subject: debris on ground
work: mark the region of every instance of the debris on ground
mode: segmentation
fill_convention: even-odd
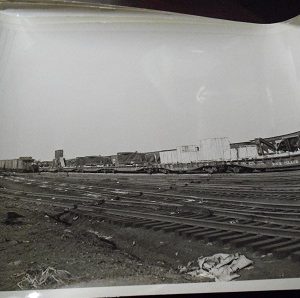
[[[79,217],[79,215],[75,215],[72,219],[74,221],[76,221]]]
[[[113,193],[126,195],[130,193],[127,191],[125,191],[117,189],[111,192],[113,192]]]
[[[67,208],[63,210],[63,211],[56,214],[51,214],[45,213],[45,216],[47,216],[57,221],[65,224],[69,226],[71,226],[73,222],[77,220],[79,217],[79,215],[73,212],[79,207],[75,204],[74,204],[73,208],[69,209]]]
[[[213,215],[214,214],[212,210],[207,208],[203,208],[205,207],[201,208],[201,212],[204,216],[209,217]]]
[[[21,264],[21,260],[16,260],[18,261],[13,261],[8,263],[8,266],[17,266]]]
[[[239,222],[239,220],[237,219],[235,219],[228,222],[231,224],[238,224]]]
[[[32,269],[25,272],[22,280],[17,284],[20,289],[35,289],[40,288],[44,286],[48,286],[47,287],[55,285],[60,286],[65,284],[65,282],[69,281],[71,278],[71,273],[65,270],[58,270],[52,267],[47,267],[46,269],[40,268],[41,269],[32,270]]]
[[[23,221],[19,220],[25,216],[18,214],[18,213],[13,211],[8,211],[6,215],[6,219],[4,220],[4,224],[9,225],[19,224],[22,223],[22,222]]]
[[[142,193],[141,191],[136,194],[137,195],[131,196],[134,197],[138,197],[143,196],[143,191]]]
[[[104,204],[105,203],[105,199],[101,199],[99,200],[98,200],[94,202],[93,203],[94,206],[99,206]]]
[[[88,232],[93,234],[97,236],[97,238],[104,242],[108,244],[113,248],[111,249],[116,249],[117,247],[114,241],[110,240],[113,238],[110,236],[101,235],[99,232],[92,230],[88,230]]]
[[[230,254],[226,254],[220,253],[209,257],[199,257],[197,263],[199,264],[196,266],[192,266],[194,262],[189,262],[187,266],[179,266],[178,268],[180,273],[185,273],[194,277],[205,277],[213,279],[216,281],[230,281],[241,276],[236,273],[254,263],[243,255],[238,254],[240,253]]]
[[[193,202],[196,200],[194,199],[185,199],[184,202],[188,203]]]
[[[63,232],[63,233],[60,238],[63,239],[70,239],[73,235],[71,230],[69,229],[65,229]]]

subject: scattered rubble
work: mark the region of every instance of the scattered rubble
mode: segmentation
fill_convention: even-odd
[[[94,207],[95,206],[99,206],[104,204],[105,203],[105,199],[101,199],[99,200],[95,201],[97,202],[93,202]]]
[[[144,195],[145,194],[141,191],[139,192],[135,195],[132,195],[132,197],[139,197]]]
[[[228,222],[231,224],[238,224],[239,222],[239,220],[237,219],[235,219]]]
[[[7,238],[3,241],[9,245],[7,246],[14,246],[18,244],[29,243],[31,242],[27,240],[15,240],[7,239]]]
[[[9,211],[8,213],[7,211],[6,218],[3,223],[7,225],[11,225],[20,224],[23,222],[19,219],[24,218],[24,216],[13,211]]]
[[[88,232],[93,234],[97,236],[98,239],[110,245],[112,249],[116,249],[117,247],[114,241],[110,240],[113,238],[110,236],[101,235],[99,232],[92,230],[88,230]]]
[[[16,260],[18,261],[13,261],[8,263],[8,266],[17,266],[21,264],[21,260]]]
[[[79,207],[75,204],[74,204],[73,208],[69,209],[64,209],[63,211],[56,214],[51,214],[45,213],[45,217],[47,216],[57,221],[65,224],[69,226],[71,226],[73,222],[77,220],[79,218],[79,214],[75,213],[74,210],[75,210]]]
[[[128,191],[124,191],[117,189],[114,191],[112,191],[113,193],[126,195],[130,193]]]
[[[96,195],[88,194],[87,190],[79,192],[76,187],[72,188],[72,195],[82,198],[84,193],[90,200],[81,200],[79,208],[63,209],[58,202],[63,195],[56,194],[53,190],[63,178],[57,176],[48,186],[50,190],[42,190],[50,195],[52,206],[46,210],[44,205],[33,200],[33,204],[25,203],[20,200],[5,199],[1,200],[0,252],[6,256],[1,259],[2,272],[0,272],[1,290],[15,290],[22,287],[26,289],[38,287],[43,288],[57,288],[63,283],[74,286],[73,277],[66,275],[66,279],[55,274],[56,268],[63,269],[76,275],[76,282],[88,282],[94,280],[98,285],[143,284],[162,282],[201,282],[209,279],[199,279],[200,266],[198,261],[199,251],[205,256],[211,256],[220,251],[234,253],[234,247],[210,242],[185,239],[174,233],[164,233],[156,231],[110,224],[108,219],[85,217],[80,208],[95,204],[104,198],[109,205],[111,198],[125,199],[126,195],[118,194],[107,195],[107,190]],[[271,253],[263,255],[243,248],[242,252],[248,257],[255,262],[255,269],[250,265],[244,268],[240,279],[246,280],[270,278],[295,277],[299,275],[297,264],[290,259],[278,260]],[[159,205],[166,214],[194,214],[205,213],[207,200],[198,196],[188,195],[196,201],[184,205],[183,199],[180,203],[164,205],[148,195],[145,188],[144,198],[154,206]],[[14,195],[31,197],[31,192],[38,188],[39,183],[25,184],[24,188],[15,183],[10,176],[10,180],[4,179],[3,185],[9,189],[19,189],[11,192]],[[3,223],[8,211],[16,211],[26,217],[22,220],[27,223],[20,226],[10,226]],[[129,191],[131,198],[140,195],[140,188],[136,187]],[[96,185],[118,188],[106,183],[99,175]],[[180,274],[176,269],[179,264],[185,264],[190,260],[197,260],[185,267],[181,267],[181,272],[187,274]],[[33,264],[45,264],[44,270],[26,271],[33,268]],[[212,269],[207,269],[208,260],[201,265],[206,269],[206,275],[211,274]],[[72,177],[72,183],[82,183],[82,176],[76,179]],[[54,270],[48,270],[48,279],[45,272],[41,279],[42,274],[50,265]],[[228,266],[232,268],[234,264],[234,260],[220,268]],[[59,224],[58,220],[65,223],[69,217],[70,224]],[[192,276],[192,272],[197,270],[199,275]],[[151,183],[151,189],[157,189]],[[28,181],[21,177],[19,180]],[[212,281],[217,278],[212,276]],[[49,275],[53,273],[54,278]]]
[[[240,253],[230,254],[226,254],[220,253],[209,257],[202,257],[198,258],[198,266],[192,266],[194,262],[190,262],[185,266],[179,266],[178,268],[180,273],[185,273],[194,277],[205,277],[213,279],[216,281],[230,281],[241,276],[237,272],[253,264],[253,261],[250,260],[243,255],[238,254]]]
[[[55,285],[60,286],[65,284],[65,282],[69,281],[71,278],[71,273],[65,270],[58,270],[52,267],[48,267],[45,269],[42,268],[34,270],[31,269],[26,271],[23,275],[24,275],[22,280],[17,284],[19,288],[23,290],[26,289],[35,289],[47,286],[47,287]]]

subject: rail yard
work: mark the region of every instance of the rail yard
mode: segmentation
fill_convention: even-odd
[[[257,138],[245,142],[231,143],[228,138],[211,138],[200,140],[198,144],[194,145],[187,145],[179,146],[175,149],[164,150],[149,152],[119,152],[115,155],[103,156],[102,155],[79,157],[68,159],[64,158],[64,151],[61,149],[55,151],[55,158],[51,161],[44,161],[36,160],[31,157],[21,157],[16,159],[4,160],[0,160],[0,171],[37,172],[55,172],[59,171],[70,172],[93,173],[212,173],[226,173],[230,172],[239,173],[247,173],[273,171],[296,170],[300,170],[300,131],[295,132],[268,138]]]
[[[168,174],[116,174],[48,172],[36,173],[14,173],[2,172],[0,180],[1,212],[12,210],[21,214],[31,212],[41,215],[37,224],[43,226],[45,222],[62,227],[57,245],[61,246],[62,237],[66,234],[73,235],[78,227],[86,227],[86,222],[93,223],[94,229],[105,233],[109,230],[117,250],[124,251],[148,269],[139,276],[152,276],[138,281],[136,277],[132,283],[175,282],[184,282],[192,280],[178,273],[177,267],[202,255],[220,252],[243,252],[254,261],[254,268],[243,274],[241,278],[250,279],[256,278],[299,277],[298,265],[300,258],[300,171],[279,172],[240,174]],[[15,249],[7,246],[12,240],[8,230],[2,230],[5,241],[1,243],[1,248],[11,259]],[[135,268],[127,269],[114,275],[115,280],[127,274],[132,277]],[[94,255],[89,261],[90,267],[98,268],[96,264],[100,256]],[[85,238],[84,250],[88,252],[93,247],[99,249],[98,244],[89,245]],[[25,238],[28,242],[22,243],[29,249],[33,249],[29,236]],[[111,268],[106,274],[101,271],[102,280],[111,275]],[[43,240],[46,246],[53,241],[46,236]],[[72,243],[73,249],[82,244],[79,240]],[[78,262],[84,261],[78,251],[76,258]],[[26,265],[26,255],[19,256]],[[71,271],[75,268],[69,264],[65,266]],[[58,213],[64,215],[60,218],[54,215]],[[170,243],[168,247],[164,249],[164,243]],[[95,274],[92,279],[101,278]],[[48,253],[43,250],[43,256]]]
[[[83,285],[110,285],[173,282],[205,281],[210,278],[217,280],[230,280],[238,277],[245,279],[299,277],[300,245],[300,132],[268,138],[257,138],[248,142],[230,143],[227,138],[204,139],[196,145],[179,146],[175,149],[144,153],[134,152],[122,152],[108,156],[89,156],[66,160],[63,150],[56,150],[53,161],[41,161],[28,157],[0,161],[1,235],[0,251],[6,255],[1,264],[7,274],[0,276],[1,289],[19,289]],[[229,267],[215,271],[218,265],[227,261]],[[202,263],[210,264],[215,261],[215,268],[208,270]],[[245,267],[249,268],[240,275],[236,273]],[[32,272],[40,272],[40,279]],[[199,269],[194,266],[198,261]]]

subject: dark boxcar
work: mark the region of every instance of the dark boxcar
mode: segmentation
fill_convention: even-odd
[[[134,165],[139,164],[137,165],[142,165],[146,162],[145,153],[133,152],[119,152],[118,154],[117,152],[116,160],[115,164],[118,166],[123,165]]]

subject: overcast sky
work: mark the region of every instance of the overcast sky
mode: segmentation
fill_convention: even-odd
[[[202,25],[147,24],[107,24],[36,26],[19,25],[12,29],[8,26],[0,28],[0,160],[22,156],[32,156],[37,159],[49,160],[54,158],[54,149],[64,149],[66,158],[89,155],[109,155],[121,151],[148,151],[173,148],[180,145],[197,144],[200,139],[215,137],[229,137],[231,142],[242,141],[261,136],[266,137],[300,130],[300,62],[299,25],[283,26],[279,24],[266,31],[264,25],[246,25],[225,21],[222,26],[215,26],[213,21],[200,18]]]

